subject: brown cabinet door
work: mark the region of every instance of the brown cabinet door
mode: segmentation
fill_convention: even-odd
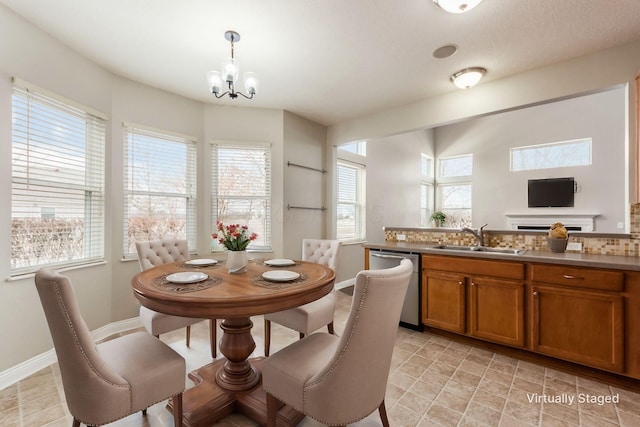
[[[520,282],[510,281],[489,278],[471,277],[469,318],[470,335],[495,342],[513,346],[524,347],[525,342],[524,311],[524,284]]]
[[[623,297],[618,295],[603,292],[574,290],[534,284],[532,288],[532,320],[532,343],[534,351],[595,367],[622,373],[624,366],[624,328]]]
[[[465,277],[464,275],[425,270],[423,273],[422,294],[422,319],[424,324],[430,326],[456,332],[465,333]]]

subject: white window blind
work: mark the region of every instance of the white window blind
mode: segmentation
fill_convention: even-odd
[[[232,224],[248,225],[250,232],[258,233],[258,238],[249,244],[249,249],[256,250],[271,250],[271,146],[266,143],[228,143],[214,142],[211,148],[212,181],[211,185],[212,193],[211,202],[212,232],[216,230],[216,222],[221,220],[225,225]],[[213,250],[221,250],[224,248],[216,241],[212,241]]]
[[[365,236],[364,221],[364,178],[365,166],[341,160],[337,161],[337,176],[336,239],[347,242],[364,240]]]
[[[186,239],[192,249],[196,247],[196,154],[197,148],[195,138],[177,135],[133,125],[125,124],[124,131],[124,247],[124,257],[131,257],[136,255],[135,242],[168,238]]]
[[[104,175],[105,119],[83,110],[78,104],[71,105],[60,98],[42,93],[30,85],[15,82],[12,95],[12,167],[11,212],[12,218],[11,275],[18,275],[32,272],[45,265],[70,266],[102,261],[104,257]]]

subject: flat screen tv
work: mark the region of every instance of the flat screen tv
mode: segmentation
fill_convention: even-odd
[[[539,179],[528,180],[528,207],[574,207],[574,196],[576,185],[575,181],[573,177],[565,178]]]

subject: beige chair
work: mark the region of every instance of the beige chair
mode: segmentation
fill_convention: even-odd
[[[384,426],[389,426],[384,403],[385,394],[395,339],[406,292],[413,270],[411,261],[404,259],[399,266],[382,270],[361,271],[356,278],[353,300],[344,333],[341,337],[325,333],[314,333],[274,354],[263,362],[263,387],[267,394],[268,426],[275,426],[277,409],[282,403],[286,403],[301,413],[327,425],[345,425],[360,420],[378,409]]]
[[[300,332],[300,339],[326,325],[330,334],[334,334],[333,324],[336,298],[335,291],[313,302],[288,310],[268,314],[264,316],[264,347],[265,357],[270,355],[271,321]],[[338,258],[342,242],[335,240],[303,239],[302,244],[302,260],[314,262],[328,266],[337,272]]]
[[[188,261],[190,257],[187,240],[169,239],[164,240],[148,241],[136,242],[136,248],[140,267],[143,271],[159,265],[180,261]],[[169,315],[157,312],[140,305],[140,311],[139,313],[141,322],[148,332],[157,337],[161,334],[186,327],[186,346],[190,347],[190,339],[191,325],[201,322],[203,319],[195,318],[189,318]],[[217,351],[217,339],[216,329],[217,325],[215,319],[210,319],[209,323],[210,335],[210,349],[212,357],[216,359]]]
[[[173,398],[174,426],[182,426],[182,393],[185,388],[186,361],[169,347],[154,337],[144,332],[132,333],[97,345],[93,342],[89,329],[80,314],[73,288],[69,279],[52,270],[42,269],[35,275],[35,282],[52,336],[61,374],[67,405],[73,418],[73,426],[78,427],[82,423],[89,425],[104,425],[139,411],[146,413],[146,408],[169,397]]]

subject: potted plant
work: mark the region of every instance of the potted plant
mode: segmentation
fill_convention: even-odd
[[[436,227],[441,227],[443,226],[447,216],[444,212],[440,211],[437,211],[432,214],[430,218],[434,223]]]
[[[251,241],[257,238],[257,233],[249,233],[248,226],[236,224],[225,225],[219,221],[217,223],[217,232],[212,234],[212,239],[217,240],[229,250],[227,258],[227,265],[230,273],[240,273],[245,271],[248,259],[246,250]]]
[[[560,222],[555,222],[551,227],[548,234],[547,241],[549,248],[552,252],[561,253],[565,252],[567,246],[568,240],[568,233],[564,225]]]

